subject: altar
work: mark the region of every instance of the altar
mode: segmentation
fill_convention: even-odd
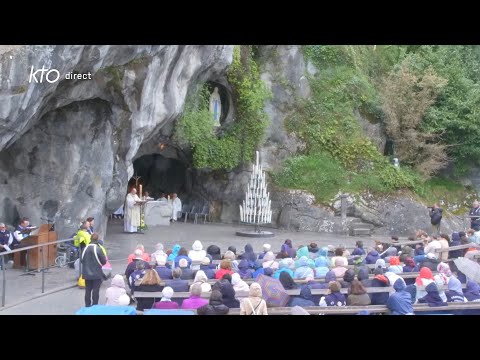
[[[148,201],[145,205],[145,222],[147,226],[156,226],[160,225],[165,226],[170,226],[170,220],[172,216],[172,205],[166,201]]]

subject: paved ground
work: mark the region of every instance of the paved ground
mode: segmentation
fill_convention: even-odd
[[[167,250],[177,243],[189,249],[195,240],[200,240],[206,249],[210,244],[217,244],[224,253],[230,245],[236,246],[238,254],[244,247],[249,242],[257,252],[261,250],[263,243],[267,242],[271,244],[274,251],[279,251],[285,239],[290,238],[295,246],[316,242],[319,246],[344,243],[349,247],[353,247],[357,238],[321,233],[297,232],[273,230],[276,237],[265,239],[246,238],[235,236],[235,231],[247,229],[241,225],[176,223],[166,227],[151,227],[143,234],[123,234],[123,220],[114,219],[109,223],[105,243],[113,269],[113,273],[123,273],[126,265],[126,258],[133,250],[137,244],[142,243],[148,252],[153,252],[157,242],[162,242]],[[41,293],[42,277],[38,272],[35,276],[23,275],[21,270],[6,269],[6,308],[0,308],[0,314],[73,314],[84,305],[84,291],[76,287],[60,291],[41,297],[29,300]],[[75,270],[68,268],[54,268],[45,274],[45,288],[46,292],[75,285],[76,280]],[[104,303],[104,291],[110,285],[108,281],[103,283],[100,295],[100,303]],[[373,245],[373,240],[369,238],[362,238],[366,246]],[[20,302],[21,304],[12,306]]]

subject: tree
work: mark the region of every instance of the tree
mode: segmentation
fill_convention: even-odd
[[[447,85],[447,81],[439,76],[430,67],[421,73],[414,71],[411,63],[408,57],[403,60],[398,69],[394,70],[380,83],[380,94],[382,106],[385,116],[385,125],[387,135],[394,140],[396,147],[396,155],[402,163],[410,165],[426,178],[432,175],[440,169],[446,166],[448,162],[448,157],[446,151],[446,145],[441,143],[438,134],[421,131],[421,125],[427,111],[435,102],[440,90]]]

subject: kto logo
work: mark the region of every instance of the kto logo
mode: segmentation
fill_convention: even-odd
[[[45,76],[45,80],[50,83],[53,83],[59,80],[60,75],[59,71],[55,69],[48,69],[43,65],[41,69],[39,69],[34,72],[34,66],[31,66],[31,70],[29,79],[29,83],[32,83],[32,79],[34,83],[42,83],[44,79],[44,74]],[[38,76],[39,78],[36,77]]]

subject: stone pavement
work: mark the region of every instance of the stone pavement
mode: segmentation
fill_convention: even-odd
[[[320,246],[343,243],[352,248],[359,238],[323,233],[299,232],[271,229],[276,235],[272,238],[260,239],[239,237],[235,235],[235,231],[248,229],[247,227],[239,225],[209,223],[205,224],[197,224],[178,222],[168,226],[151,227],[142,234],[123,234],[123,220],[114,219],[109,221],[105,243],[114,274],[118,273],[123,274],[126,266],[127,257],[139,243],[143,244],[149,253],[155,251],[155,244],[159,242],[163,243],[165,250],[178,243],[190,250],[194,240],[201,240],[205,250],[211,244],[219,245],[223,254],[230,245],[236,246],[237,254],[241,252],[246,244],[250,243],[256,252],[261,251],[263,243],[268,243],[272,245],[272,250],[278,252],[287,237],[291,239],[295,247],[315,242]],[[52,268],[45,275],[45,292],[60,289],[66,289],[41,297],[31,299],[41,294],[41,274],[37,272],[35,276],[23,275],[21,270],[11,269],[6,269],[6,308],[0,308],[0,314],[73,314],[84,305],[84,291],[76,287],[71,288],[76,284],[75,270],[67,268]],[[102,284],[100,295],[100,303],[105,303],[104,294],[111,281],[107,281]],[[362,238],[366,247],[374,244],[373,238]],[[0,271],[0,290],[2,285],[1,278],[2,274]]]

